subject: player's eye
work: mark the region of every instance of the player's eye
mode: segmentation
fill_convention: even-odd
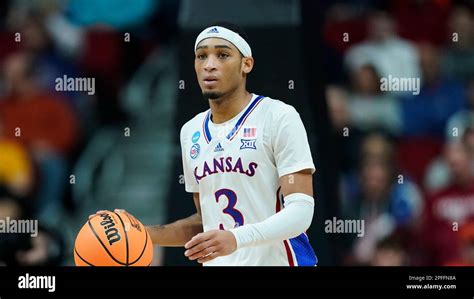
[[[217,56],[221,59],[224,59],[230,57],[228,56],[231,56],[226,53],[221,53]]]
[[[203,60],[207,57],[203,54],[198,54],[200,55],[196,55],[196,58],[200,60]]]

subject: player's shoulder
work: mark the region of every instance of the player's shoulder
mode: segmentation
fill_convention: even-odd
[[[180,132],[181,140],[188,133],[193,130],[192,134],[194,131],[199,131],[202,126],[202,124],[209,110],[209,109],[200,113],[199,113],[185,123],[181,128]]]
[[[292,117],[297,116],[299,115],[295,108],[291,105],[284,102],[282,100],[270,98],[271,97],[266,97],[264,101],[267,107],[267,111],[266,111],[272,118],[273,119],[279,119],[287,117]]]

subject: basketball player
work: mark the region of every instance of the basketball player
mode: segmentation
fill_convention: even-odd
[[[246,80],[254,65],[251,48],[243,31],[233,24],[225,23],[202,30],[195,42],[195,70],[203,96],[209,103],[210,109],[195,116],[182,127],[180,137],[186,191],[192,193],[197,211],[194,215],[167,225],[147,226],[154,244],[162,246],[185,246],[185,257],[208,266],[245,266],[316,266],[317,260],[304,231],[311,225],[314,207],[312,184],[312,175],[315,171],[305,130],[299,115],[293,107],[278,100],[248,92],[246,88]]]

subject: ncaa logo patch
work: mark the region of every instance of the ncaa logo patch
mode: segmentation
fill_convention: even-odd
[[[198,131],[196,131],[192,136],[192,143],[195,143],[199,140],[200,136],[200,132]]]
[[[196,159],[199,155],[200,151],[200,145],[196,143],[197,144],[193,144],[193,146],[191,148],[190,152],[190,156],[192,159]]]
[[[256,139],[241,139],[242,145],[241,143],[240,149],[256,149]]]

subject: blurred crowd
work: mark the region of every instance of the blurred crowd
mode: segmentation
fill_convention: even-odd
[[[344,265],[474,265],[474,25],[474,2],[432,1],[417,1],[401,0],[382,3],[338,1],[330,6],[326,13],[324,36],[330,55],[327,65],[330,84],[326,91],[328,107],[341,157],[340,172],[341,215],[346,219],[361,219],[365,221],[365,236],[347,239]],[[384,78],[414,78],[420,81],[420,90],[381,89]]]
[[[31,238],[24,234],[0,234],[0,264],[15,265],[59,265],[70,252],[64,252],[64,222],[74,214],[77,204],[71,198],[71,185],[76,180],[71,171],[82,150],[97,128],[110,124],[122,123],[129,117],[121,105],[120,96],[128,81],[150,53],[162,43],[166,43],[170,24],[159,14],[167,7],[174,5],[172,1],[137,0],[131,1],[89,1],[35,0],[31,1],[12,0],[2,1],[0,23],[0,219],[38,219],[40,227],[39,237]],[[78,91],[57,91],[55,79],[65,77],[95,78],[94,94]]]

